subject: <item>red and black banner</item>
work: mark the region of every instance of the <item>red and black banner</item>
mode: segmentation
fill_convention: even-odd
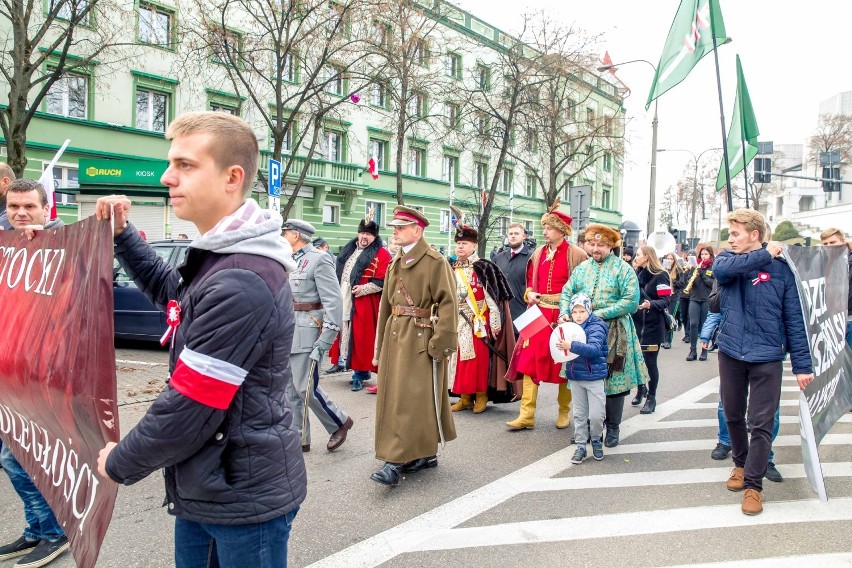
[[[97,476],[97,455],[107,442],[119,440],[113,328],[113,304],[112,285],[113,241],[109,223],[92,218],[60,229],[38,231],[31,242],[19,231],[0,231],[0,309],[5,329],[0,348],[0,437],[34,481],[67,534],[76,563],[83,568],[94,566],[112,515],[118,485]],[[18,519],[4,519],[24,525],[23,511]]]

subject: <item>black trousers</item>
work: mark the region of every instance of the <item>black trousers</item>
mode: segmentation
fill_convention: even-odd
[[[653,351],[643,351],[642,354],[648,370],[649,375],[648,394],[652,396],[656,395],[659,379],[658,358],[659,350]]]
[[[688,296],[684,297],[682,296],[679,301],[678,314],[679,312],[679,319],[682,324],[685,337],[689,335],[689,306],[690,302]]]
[[[704,324],[707,317],[709,305],[708,301],[695,301],[691,300],[689,303],[689,334],[691,349],[695,351],[697,344],[701,329]]]
[[[771,448],[774,416],[780,401],[782,378],[782,362],[751,363],[737,360],[719,351],[720,395],[730,436],[734,465],[745,469],[745,478],[744,487],[762,491],[762,481],[766,472]],[[746,427],[746,414],[747,408],[751,427],[751,438],[750,442]]]

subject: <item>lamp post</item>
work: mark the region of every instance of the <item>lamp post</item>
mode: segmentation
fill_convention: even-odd
[[[692,194],[690,220],[690,244],[696,236],[696,227],[695,229],[696,220],[697,188],[698,184],[697,179],[698,165],[702,157],[706,152],[720,150],[722,148],[714,147],[712,148],[708,148],[702,151],[696,156],[696,154],[690,150],[682,149],[659,149],[658,152],[684,152],[690,154],[693,158],[694,164],[693,190]]]
[[[649,206],[647,225],[646,237],[655,231],[656,217],[656,171],[657,149],[658,113],[658,98],[654,100],[654,115],[652,121],[652,143],[650,173]],[[618,66],[639,62],[648,64],[653,69],[655,77],[657,73],[657,69],[655,65],[649,61],[642,59],[637,59],[615,64],[610,64],[597,67],[598,72],[611,70]]]

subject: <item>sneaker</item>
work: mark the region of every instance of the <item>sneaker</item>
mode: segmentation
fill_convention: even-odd
[[[47,565],[67,550],[69,549],[70,545],[68,538],[64,536],[56,541],[41,540],[38,544],[30,553],[15,564],[15,568],[35,568]]]
[[[363,386],[362,381],[357,379],[353,379],[351,382],[352,386],[351,387],[351,391],[356,392],[362,390]]]
[[[0,561],[11,559],[28,554],[31,551],[38,545],[40,541],[29,541],[23,535],[20,538],[13,542],[0,547]]]
[[[592,444],[593,454],[594,459],[598,461],[602,460],[604,457],[603,448],[602,444],[600,440],[594,440],[590,443]]]
[[[761,513],[763,509],[762,506],[762,497],[760,492],[752,488],[750,488],[745,491],[741,508],[743,514],[751,516],[757,515]]]
[[[572,458],[571,459],[571,463],[576,465],[581,463],[585,460],[587,456],[587,452],[585,446],[578,446]]]
[[[732,449],[731,446],[725,445],[721,443],[717,443],[716,447],[714,449],[711,453],[711,458],[715,460],[726,460]]]
[[[777,469],[773,462],[769,462],[768,465],[767,470],[765,474],[765,478],[773,482],[779,483],[783,482],[783,478],[781,474]]]
[[[744,468],[740,467],[734,467],[731,472],[731,474],[726,484],[728,490],[736,492],[743,490],[744,484]]]

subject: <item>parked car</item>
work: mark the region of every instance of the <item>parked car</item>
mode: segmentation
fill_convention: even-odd
[[[117,260],[114,260],[114,333],[116,338],[151,341],[159,341],[167,327],[164,313],[157,309],[137,287]],[[190,242],[189,240],[163,240],[150,243],[160,258],[171,267],[177,267],[184,262]]]

